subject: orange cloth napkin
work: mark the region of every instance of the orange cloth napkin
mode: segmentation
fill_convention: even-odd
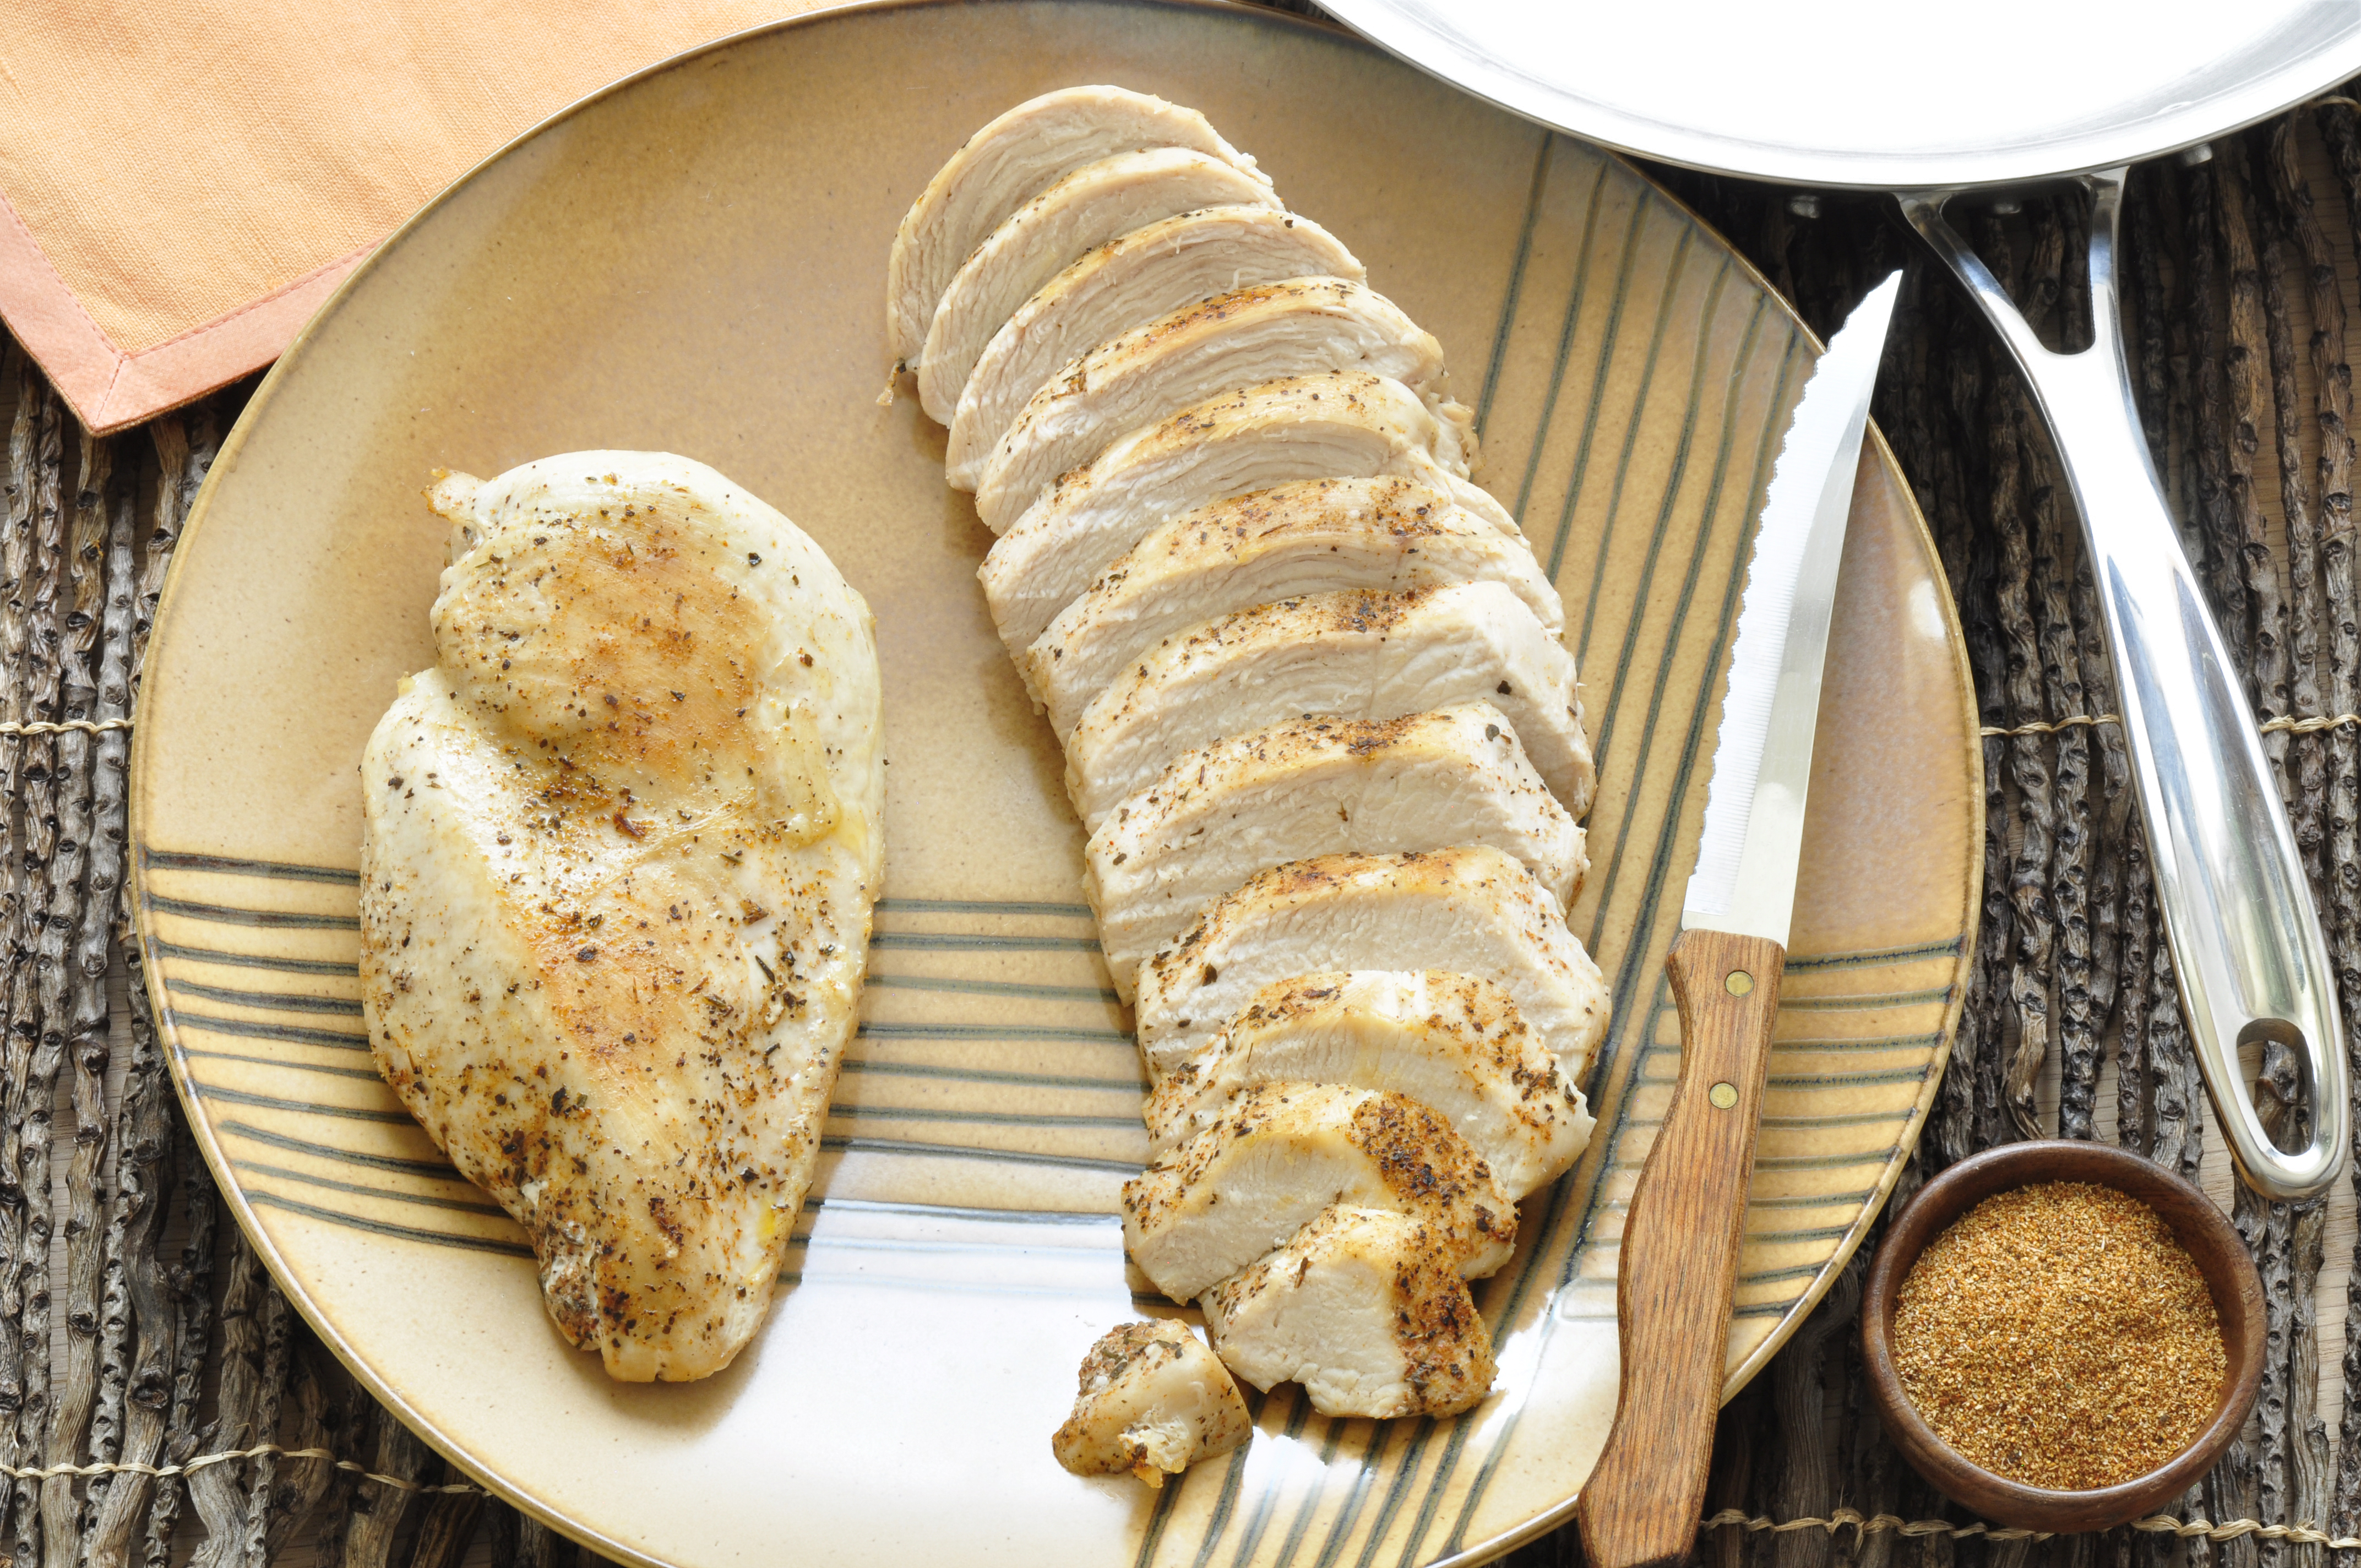
[[[0,315],[89,428],[101,434],[164,412],[272,361],[362,256],[456,176],[567,104],[661,59],[730,32],[818,7],[815,0],[15,0],[0,49]]]

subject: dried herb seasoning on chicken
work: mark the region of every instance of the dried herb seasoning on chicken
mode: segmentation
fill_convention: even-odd
[[[434,620],[437,663],[406,681],[365,751],[361,981],[365,1016],[379,1070],[465,1176],[491,1193],[529,1234],[556,1327],[622,1381],[698,1379],[724,1368],[759,1327],[820,1146],[821,1124],[858,1006],[883,853],[880,681],[871,612],[816,544],[782,515],[702,465],[667,455],[593,451],[538,460],[487,482],[447,475],[429,495],[453,530]]]
[[[1100,1338],[1080,1366],[1078,1395],[1071,1417],[1052,1437],[1053,1454],[1066,1470],[1082,1475],[1128,1474],[1159,1489],[1167,1475],[1180,1474],[1196,1461],[1226,1453],[1246,1441],[1252,1426],[1243,1400],[1224,1364],[1182,1325],[1168,1320],[1122,1323]]]
[[[1261,1387],[1294,1380],[1326,1416],[1451,1416],[1482,1402],[1498,1368],[1470,1285],[1508,1258],[1521,1198],[1571,1167],[1592,1127],[1576,1083],[1607,1025],[1602,977],[1563,916],[1583,877],[1593,768],[1560,598],[1510,512],[1477,482],[1473,415],[1450,397],[1442,348],[1325,229],[1285,209],[1261,172],[1195,112],[1115,86],[1068,87],[1007,111],[952,154],[904,219],[888,266],[889,349],[929,414],[947,424],[946,475],[995,538],[978,573],[995,629],[1067,754],[1067,788],[1089,837],[1084,878],[1115,994],[1136,1004],[1157,1160],[1124,1194],[1132,1257],[1176,1301],[1198,1303],[1229,1370]],[[1202,211],[1167,211],[1185,190],[1205,192]]]

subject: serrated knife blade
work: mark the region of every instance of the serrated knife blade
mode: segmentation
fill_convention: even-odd
[[[1770,484],[1754,541],[1718,737],[1698,857],[1684,899],[1683,927],[1764,937],[1784,946],[1788,937],[1828,627],[1869,404],[1901,277],[1896,272],[1859,303],[1820,358],[1794,414]]]
[[[1664,964],[1682,1028],[1681,1070],[1626,1210],[1617,1264],[1620,1385],[1615,1421],[1576,1508],[1591,1568],[1658,1568],[1687,1558],[1701,1518],[1757,1133],[1790,928],[1825,652],[1868,407],[1901,279],[1897,272],[1863,299],[1820,358],[1793,416],[1757,525],[1717,742],[1698,860],[1684,902],[1684,927]]]

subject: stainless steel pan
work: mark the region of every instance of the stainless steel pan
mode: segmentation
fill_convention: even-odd
[[[1884,190],[1965,284],[2023,367],[2063,455],[2099,585],[2139,804],[2199,1063],[2242,1175],[2260,1192],[2289,1199],[2322,1192],[2340,1169],[2347,1135],[2346,1077],[2333,974],[2301,865],[2251,714],[2174,530],[2136,414],[2120,328],[2114,266],[2125,165],[2241,128],[2361,72],[2361,5],[2349,0],[2142,6],[2134,28],[2124,7],[2079,0],[1991,0],[1976,8],[1894,6],[1890,0],[1818,0],[1807,7],[1705,3],[1588,5],[1556,0],[1322,0],[1330,11],[1384,47],[1467,91],[1564,131],[1656,159],[1807,188]],[[1944,214],[1954,196],[2070,180],[2090,192],[2092,347],[2073,356],[2048,351]],[[2296,1154],[2275,1148],[2257,1118],[2236,1053],[2268,1036],[2296,1047],[2308,1070],[2312,1140]]]

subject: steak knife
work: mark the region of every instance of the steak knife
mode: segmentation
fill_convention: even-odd
[[[1683,927],[1665,961],[1684,1041],[1679,1079],[1628,1208],[1617,1270],[1620,1385],[1616,1418],[1576,1510],[1591,1568],[1679,1563],[1689,1554],[1701,1519],[1715,1421],[1725,1380],[1727,1336],[1768,1060],[1785,959],[1831,611],[1868,409],[1901,276],[1893,274],[1859,304],[1819,359],[1792,418],[1756,531],[1716,748],[1698,857],[1684,899]]]

